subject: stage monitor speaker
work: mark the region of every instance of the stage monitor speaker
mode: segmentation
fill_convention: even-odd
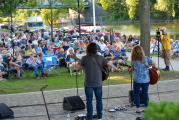
[[[14,117],[14,113],[6,104],[2,103],[0,103],[0,119],[9,118],[13,118]]]
[[[66,110],[72,111],[85,109],[85,105],[83,101],[80,96],[72,96],[68,97],[64,97],[63,104],[63,109]]]

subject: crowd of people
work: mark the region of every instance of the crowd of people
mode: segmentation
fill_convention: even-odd
[[[179,38],[175,40],[171,39],[170,38],[171,50],[171,55],[175,55],[175,54],[179,53]],[[158,53],[158,40],[154,37],[152,37],[150,43],[150,53],[153,54]],[[161,43],[159,41],[159,49],[163,49],[161,48],[163,47]]]
[[[25,68],[34,70],[35,75],[38,79],[40,76],[38,73],[38,69],[41,69],[41,76],[44,76],[45,68],[51,65],[52,63],[47,64],[51,55],[55,60],[50,60],[57,63],[52,64],[57,65],[67,67],[71,70],[75,68],[76,66],[75,62],[79,62],[74,60],[71,56],[75,54],[80,58],[86,54],[86,48],[89,43],[94,42],[98,45],[98,54],[104,56],[114,65],[119,67],[119,63],[125,63],[127,60],[126,50],[124,44],[123,37],[116,36],[114,33],[112,37],[113,39],[109,40],[109,37],[102,33],[94,34],[83,34],[79,38],[79,33],[75,31],[71,32],[67,31],[57,31],[52,39],[48,33],[43,31],[36,31],[32,32],[16,32],[11,35],[8,33],[2,33],[0,39],[0,43],[1,73],[2,75],[10,71],[15,71],[17,77],[21,77]]]
[[[53,65],[57,65],[68,67],[71,75],[74,69],[75,70],[77,65],[75,59],[71,58],[71,55],[76,54],[80,58],[86,54],[86,48],[89,43],[94,42],[97,44],[98,50],[98,54],[103,56],[112,64],[119,68],[120,68],[120,64],[125,64],[128,58],[126,54],[126,50],[131,50],[134,45],[140,45],[139,36],[133,35],[123,35],[119,33],[109,32],[99,32],[95,34],[91,33],[87,33],[81,34],[81,37],[79,37],[79,33],[75,30],[66,31],[64,30],[60,30],[55,33],[53,38],[51,38],[49,32],[42,31],[26,32],[16,32],[12,34],[8,33],[1,33],[0,41],[1,75],[2,76],[9,71],[15,71],[17,77],[21,77],[24,67],[34,70],[35,76],[39,79],[38,69],[41,69],[41,76],[44,76],[44,68],[53,63],[48,63],[48,60],[45,60],[45,57],[53,56],[54,60],[55,58]],[[158,44],[156,38],[152,37],[151,40],[151,53],[158,52],[157,44]],[[171,40],[171,50],[175,53],[179,52],[179,43],[177,39],[175,42]]]

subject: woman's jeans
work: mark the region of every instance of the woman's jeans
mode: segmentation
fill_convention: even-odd
[[[134,103],[135,103],[137,108],[141,107],[140,106],[141,101],[140,98],[141,94],[143,97],[143,101],[146,108],[148,106],[149,96],[148,98],[148,93],[149,83],[138,83],[134,82]]]
[[[103,107],[102,102],[102,86],[98,87],[85,87],[86,100],[87,112],[87,120],[92,120],[93,116],[93,106],[92,102],[93,98],[93,90],[96,98],[96,104],[97,118],[100,119],[102,118],[102,111]]]

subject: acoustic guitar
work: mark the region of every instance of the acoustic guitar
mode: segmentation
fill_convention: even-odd
[[[160,71],[158,70],[159,69],[153,66],[151,66],[150,68],[149,66],[149,71],[150,83],[149,81],[150,85],[154,85],[159,81],[160,77]],[[119,64],[122,66],[127,66],[128,67],[128,71],[131,72],[132,72],[132,70],[131,65],[125,64]]]
[[[153,66],[149,68],[150,84],[153,85],[155,84],[159,81],[160,77],[160,71],[157,69],[159,68],[157,68]]]

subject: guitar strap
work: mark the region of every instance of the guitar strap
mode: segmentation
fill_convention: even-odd
[[[96,57],[92,57],[92,60],[97,64],[100,69],[101,71],[102,69],[100,65],[95,58]]]

